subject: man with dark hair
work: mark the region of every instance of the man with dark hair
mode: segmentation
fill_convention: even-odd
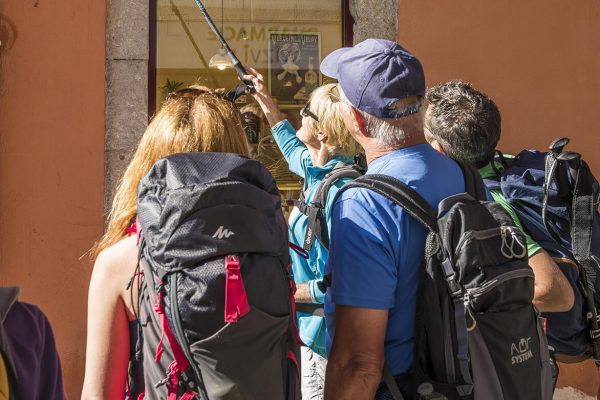
[[[456,80],[432,88],[427,91],[427,100],[431,106],[428,110],[425,134],[427,139],[431,142],[431,132],[441,132],[435,138],[445,150],[446,154],[450,157],[480,168],[488,164],[494,155],[497,144],[500,138],[501,116],[496,104],[488,97],[477,91],[468,83]]]
[[[428,104],[425,114],[425,138],[437,150],[450,157],[478,168],[483,179],[495,174],[494,168],[501,168],[492,165],[496,147],[500,139],[501,125],[501,116],[497,106],[489,97],[475,89],[470,83],[456,80],[430,88],[427,92],[426,97]],[[573,306],[574,296],[571,286],[551,257],[526,233],[529,263],[535,273],[535,284],[534,303],[539,310],[545,312],[556,312],[567,311]],[[502,205],[512,218],[517,226],[522,229],[522,225],[513,209],[498,189],[491,189],[491,194],[494,200]]]
[[[327,341],[330,352],[326,375],[325,399],[382,399],[390,396],[384,385],[380,386],[384,360],[395,377],[405,374],[412,369],[416,302],[419,272],[422,263],[427,232],[423,226],[407,214],[400,206],[375,192],[362,188],[351,188],[342,192],[332,209],[331,243],[325,273],[331,273],[331,287],[326,291],[325,308],[327,327]],[[396,178],[413,188],[435,209],[442,199],[465,190],[461,169],[456,163],[432,149],[425,141],[422,124],[421,105],[425,90],[425,76],[419,60],[396,43],[381,39],[368,39],[353,47],[336,50],[323,60],[320,70],[326,75],[339,80],[345,123],[353,137],[364,148],[368,166],[367,174],[383,174]],[[400,388],[407,395],[411,389],[405,386]]]

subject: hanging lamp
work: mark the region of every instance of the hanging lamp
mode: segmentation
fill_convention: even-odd
[[[209,68],[216,68],[220,70],[224,70],[227,68],[232,68],[233,66],[232,62],[225,49],[222,46],[215,55],[210,59],[209,64]],[[221,12],[222,10],[221,17],[221,33],[225,32],[223,28],[224,20],[224,5],[223,0],[221,2],[222,7]]]

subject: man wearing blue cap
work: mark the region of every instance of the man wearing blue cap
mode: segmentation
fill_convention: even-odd
[[[419,271],[423,258],[426,234],[425,228],[407,214],[401,208],[377,193],[364,188],[350,188],[341,194],[333,208],[330,252],[324,273],[332,273],[332,285],[327,292],[325,306],[330,354],[326,376],[325,399],[388,399],[390,395],[384,385],[380,385],[384,361],[388,365],[405,395],[409,398],[410,384],[405,378],[413,365],[413,334]],[[343,93],[342,100],[345,104],[345,122],[351,134],[364,149],[368,164],[367,174],[385,174],[400,180],[414,189],[435,208],[446,197],[464,191],[463,177],[459,166],[427,144],[423,131],[421,105],[425,90],[424,72],[417,58],[394,42],[381,39],[368,39],[353,47],[338,49],[325,58],[320,67],[322,73],[338,80]]]

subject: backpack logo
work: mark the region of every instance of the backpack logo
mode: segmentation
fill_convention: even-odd
[[[519,364],[533,358],[533,354],[531,348],[530,350],[530,345],[531,337],[526,338],[521,338],[518,343],[511,343],[511,355],[512,355],[511,359],[512,365]]]
[[[213,235],[212,238],[217,238],[219,239],[228,238],[231,236],[235,235],[235,233],[231,231],[230,231],[223,226],[220,226],[217,230]]]

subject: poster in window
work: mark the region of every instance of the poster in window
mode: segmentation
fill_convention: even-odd
[[[303,105],[308,99],[312,91],[321,84],[321,76],[319,72],[320,56],[320,32],[286,32],[270,31],[269,36],[269,88],[273,97],[277,99],[279,105],[284,108],[291,108]]]

